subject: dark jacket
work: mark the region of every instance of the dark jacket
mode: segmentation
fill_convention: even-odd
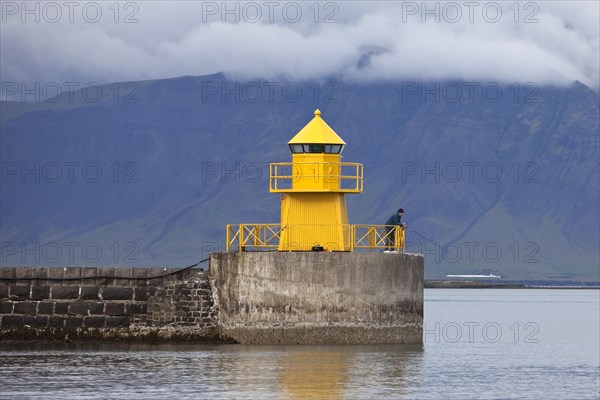
[[[397,225],[402,226],[401,217],[397,214],[399,213],[395,213],[389,218],[385,224],[386,225]]]

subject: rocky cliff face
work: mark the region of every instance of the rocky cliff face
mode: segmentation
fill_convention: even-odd
[[[99,94],[78,92],[42,103],[2,103],[1,126],[2,185],[1,202],[2,264],[47,265],[122,264],[179,266],[203,257],[209,251],[223,250],[226,223],[279,222],[279,196],[268,194],[268,162],[289,161],[288,140],[309,121],[315,108],[320,108],[325,119],[348,144],[343,159],[365,164],[365,194],[347,197],[351,223],[382,223],[400,206],[406,210],[405,220],[409,224],[408,251],[426,253],[426,276],[442,277],[449,273],[497,273],[510,279],[561,279],[598,280],[600,179],[599,174],[599,96],[578,81],[566,88],[460,82],[423,83],[419,82],[355,83],[331,79],[314,83],[234,82],[220,74],[102,86]]]

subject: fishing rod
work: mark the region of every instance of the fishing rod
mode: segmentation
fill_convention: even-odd
[[[431,243],[435,246],[439,248],[443,251],[443,248],[438,244],[428,238],[411,228],[406,227],[408,228],[405,229],[409,230],[427,241]]]
[[[444,257],[444,251],[447,254],[448,249],[445,250],[444,247],[441,246],[430,239],[411,228],[406,227],[406,229],[407,229],[429,242],[438,248],[441,252],[441,256]]]

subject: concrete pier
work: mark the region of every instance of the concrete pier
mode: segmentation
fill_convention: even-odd
[[[234,252],[211,254],[209,272],[194,269],[182,271],[174,269],[73,267],[69,268],[13,267],[0,267],[0,340],[81,340],[178,341],[194,342],[219,341],[260,344],[339,344],[422,343],[423,297],[423,257],[399,254],[326,252]]]
[[[210,261],[210,269],[215,307],[219,309],[219,323],[221,335],[245,344],[355,344],[422,343],[424,265],[423,256],[398,254],[330,252],[239,252],[234,253],[212,253]]]

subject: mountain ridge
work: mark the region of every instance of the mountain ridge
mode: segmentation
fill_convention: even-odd
[[[471,102],[467,97],[453,102],[441,91],[461,82],[438,83],[439,93],[409,95],[416,88],[435,88],[435,84],[414,82],[360,83],[331,80],[287,83],[289,89],[300,87],[303,96],[295,99],[281,90],[262,94],[253,102],[249,89],[265,86],[264,81],[253,81],[251,85],[230,81],[222,74],[135,82],[135,102],[124,102],[133,89],[119,83],[119,93],[107,92],[96,102],[87,102],[79,91],[54,103],[3,103],[0,115],[3,169],[1,203],[3,264],[68,265],[66,240],[84,245],[96,242],[104,254],[97,260],[75,253],[72,263],[99,265],[122,265],[128,250],[139,265],[183,265],[211,251],[223,251],[226,223],[279,222],[278,196],[268,193],[268,163],[289,160],[286,142],[308,122],[317,107],[328,124],[347,142],[343,160],[365,164],[365,194],[347,197],[350,222],[382,224],[397,207],[405,207],[408,226],[438,244],[445,252],[408,231],[409,251],[426,253],[427,278],[441,278],[447,274],[493,271],[513,279],[539,279],[567,274],[574,279],[599,280],[599,153],[598,94],[577,81],[567,88],[539,86],[533,102],[525,102],[522,94],[517,102],[510,85],[501,86],[504,95],[495,102],[476,91]],[[43,176],[43,168],[54,163],[60,165],[63,175],[55,184]],[[42,247],[55,242],[64,254],[54,263]],[[23,163],[31,169],[39,162],[41,171],[24,176],[7,174],[15,167],[20,170]],[[18,250],[23,242],[27,248],[39,243],[39,260]],[[76,163],[74,183],[69,182],[65,163]],[[98,165],[102,174],[97,183],[90,179]],[[226,84],[230,94],[217,92]],[[454,262],[451,256],[459,251],[462,256]],[[492,252],[499,249],[503,255],[496,258]]]

